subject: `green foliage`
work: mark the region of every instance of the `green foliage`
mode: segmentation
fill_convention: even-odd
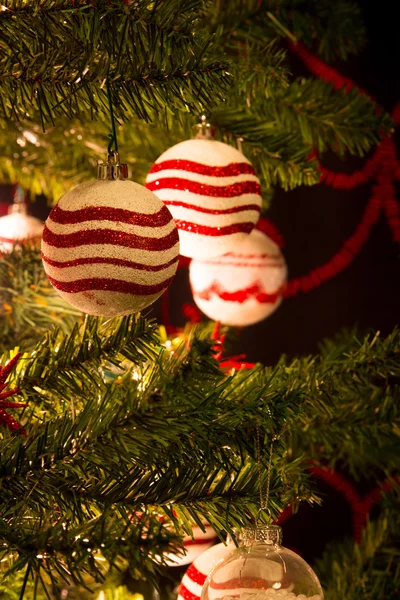
[[[11,253],[3,255],[0,261],[0,334],[2,350],[19,346],[24,349],[31,347],[50,327],[55,326],[61,327],[65,332],[71,331],[75,322],[81,317],[81,313],[62,300],[58,294],[53,290],[46,277],[41,260],[40,251],[37,243],[29,242],[14,246]]]
[[[399,467],[398,447],[400,434],[399,389],[400,376],[399,355],[400,332],[397,328],[385,340],[377,334],[361,340],[351,339],[346,347],[326,344],[324,354],[317,359],[310,358],[293,361],[291,368],[297,369],[299,377],[307,379],[308,395],[305,406],[305,413],[301,414],[291,433],[290,446],[295,455],[303,450],[312,458],[330,465],[344,464],[355,479],[365,478],[367,473],[372,480],[385,474],[389,476]]]
[[[259,491],[255,428],[260,427],[262,455],[262,490],[266,489],[270,443],[275,436],[268,510],[263,519],[275,518],[283,507],[303,499],[316,502],[306,471],[309,458],[322,464],[344,461],[354,472],[388,474],[399,468],[398,359],[400,336],[398,330],[386,339],[365,339],[349,351],[279,363],[276,367],[239,371],[225,377],[212,357],[212,341],[193,335],[171,354],[160,343],[155,325],[137,316],[104,321],[89,316],[80,328],[76,327],[70,335],[55,330],[22,358],[12,384],[21,387],[28,406],[20,419],[29,427],[27,438],[16,437],[2,429],[0,472],[2,491],[0,506],[1,541],[10,567],[9,579],[14,571],[28,568],[41,584],[62,587],[63,578],[77,585],[98,585],[112,573],[129,569],[133,575],[155,580],[163,563],[163,553],[179,549],[183,533],[190,533],[192,525],[206,518],[221,537],[257,516]],[[386,461],[382,465],[383,445]]]
[[[54,122],[56,116],[67,115],[69,119],[86,112],[90,114],[107,113],[107,93],[105,82],[109,81],[114,106],[118,117],[125,118],[134,115],[148,121],[151,115],[167,106],[172,110],[180,109],[198,111],[219,98],[227,80],[226,65],[216,59],[210,48],[211,40],[207,32],[198,30],[196,36],[192,35],[198,21],[198,8],[201,3],[190,0],[168,3],[143,0],[130,4],[117,1],[98,0],[94,5],[79,1],[73,6],[64,0],[37,0],[26,2],[11,0],[0,16],[0,47],[3,51],[0,63],[0,89],[2,118],[11,119],[25,118],[28,113],[39,111],[43,125]]]
[[[359,545],[349,541],[339,547],[335,545],[330,547],[325,553],[323,558],[316,566],[323,585],[326,600],[335,600],[339,598],[343,600],[395,600],[399,597],[400,589],[400,540],[398,532],[400,523],[398,507],[398,499],[394,498],[398,489],[393,493],[392,506],[387,507],[375,522],[370,522],[364,531]]]
[[[35,125],[28,121],[17,123],[5,122],[0,124],[3,129],[0,138],[0,154],[6,158],[0,163],[0,176],[3,181],[15,182],[17,178],[23,187],[30,190],[32,196],[42,193],[46,195],[50,203],[54,203],[73,186],[96,176],[97,162],[106,160],[108,140],[107,136],[110,131],[110,123],[88,121],[83,123],[78,120],[69,120],[64,118],[57,121],[57,126],[49,128],[44,134],[39,125]],[[189,122],[185,123],[169,120],[157,127],[138,120],[133,120],[128,124],[117,127],[119,145],[122,151],[121,157],[129,166],[130,177],[143,185],[147,174],[155,159],[165,150],[166,145],[172,145],[181,141],[182,131],[189,137],[192,133]]]
[[[131,177],[142,182],[155,159],[168,147],[190,136],[190,129],[200,112],[206,111],[218,126],[218,139],[235,145],[242,139],[244,152],[255,165],[265,191],[265,209],[276,185],[286,189],[318,183],[320,175],[316,159],[308,159],[312,150],[324,151],[331,147],[339,153],[365,154],[393,125],[385,113],[378,114],[372,101],[354,92],[349,95],[316,81],[293,81],[289,56],[281,38],[296,37],[312,45],[317,41],[319,51],[325,56],[346,56],[360,49],[364,35],[357,6],[341,0],[332,12],[329,2],[310,0],[235,0],[229,3],[200,0],[139,1],[133,3],[99,0],[95,3],[76,2],[73,6],[64,0],[9,0],[0,15],[0,116],[0,177],[3,182],[18,181],[34,195],[43,192],[54,202],[73,185],[93,176],[96,162],[104,159],[110,129],[106,82],[110,85],[115,114],[122,128],[119,132],[121,157],[134,168]]]
[[[322,153],[330,147],[340,154],[347,151],[353,154],[363,155],[375,144],[379,141],[380,136],[379,129],[380,123],[385,130],[390,130],[393,124],[388,114],[383,117],[378,115],[375,103],[367,96],[360,93],[355,89],[347,93],[344,89],[334,90],[331,85],[319,80],[302,80],[294,81],[285,92],[277,95],[269,102],[265,102],[261,114],[268,123],[276,122],[278,128],[298,133],[301,137],[302,141]]]
[[[275,28],[277,33],[286,36],[287,29],[298,39],[302,40],[305,44],[314,48],[324,59],[329,61],[338,58],[345,61],[350,55],[359,53],[366,44],[366,32],[362,17],[362,10],[358,3],[346,0],[335,0],[334,8],[330,0],[262,0],[261,6],[274,13],[279,20],[279,26]]]
[[[221,537],[255,517],[258,510],[258,470],[255,458],[255,423],[259,423],[263,450],[268,447],[273,432],[278,434],[300,409],[301,396],[291,374],[286,377],[287,388],[283,394],[269,385],[274,376],[261,368],[226,378],[211,355],[212,342],[194,339],[172,355],[159,345],[154,326],[138,316],[103,322],[88,317],[84,325],[67,336],[60,331],[47,335],[33,351],[23,357],[13,384],[19,385],[28,404],[22,419],[30,424],[27,438],[14,437],[2,430],[0,473],[3,490],[0,503],[0,535],[5,556],[11,564],[8,573],[29,567],[42,586],[48,581],[57,588],[64,578],[82,586],[88,576],[101,583],[107,573],[126,568],[144,578],[154,578],[163,562],[163,553],[179,549],[182,533],[191,531],[191,525],[206,517]],[[301,477],[301,460],[284,461],[285,447],[280,438],[275,444],[269,510],[271,516],[276,516],[283,505],[301,498],[314,499]],[[266,468],[261,483],[266,486]]]

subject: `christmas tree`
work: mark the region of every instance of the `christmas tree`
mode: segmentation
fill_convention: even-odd
[[[182,573],[170,564],[182,556],[195,529],[211,527],[220,540],[237,539],[245,524],[283,522],[283,516],[307,503],[314,509],[324,501],[315,484],[318,477],[334,483],[352,498],[354,539],[331,544],[314,566],[327,600],[396,599],[400,593],[398,484],[399,452],[398,398],[400,336],[397,329],[385,337],[378,332],[362,337],[351,331],[323,344],[318,355],[281,359],[268,368],[228,354],[236,332],[224,324],[198,321],[194,306],[185,311],[192,322],[179,329],[159,324],[148,314],[89,316],[64,300],[50,285],[42,265],[40,245],[35,239],[13,244],[3,232],[0,272],[0,315],[2,366],[0,380],[1,493],[0,498],[0,598],[128,600],[132,598],[173,598]],[[316,0],[233,0],[228,3],[202,0],[119,1],[9,0],[0,9],[0,178],[3,183],[17,183],[33,197],[44,193],[52,205],[74,186],[92,178],[98,160],[121,158],[134,167],[133,179],[143,184],[154,162],[170,147],[189,138],[200,114],[216,127],[217,140],[240,149],[251,162],[245,167],[257,184],[252,165],[263,189],[261,227],[279,246],[280,236],[267,217],[276,189],[290,190],[324,180],[344,189],[376,177],[374,190],[359,226],[333,259],[305,276],[289,281],[277,300],[321,285],[350,265],[383,211],[397,241],[400,221],[392,181],[398,169],[391,137],[399,114],[390,114],[326,63],[358,53],[366,41],[360,10],[353,2]],[[353,177],[336,178],[320,165],[327,152],[367,158],[367,168]],[[377,485],[375,493],[364,499],[333,470],[338,468],[360,484],[366,480]],[[311,71],[310,76],[293,76],[299,58]]]

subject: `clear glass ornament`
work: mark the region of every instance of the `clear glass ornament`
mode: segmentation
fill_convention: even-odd
[[[297,554],[281,546],[281,528],[277,526],[263,526],[247,528],[243,531],[243,545],[233,550],[224,560],[217,564],[208,576],[202,590],[201,600],[323,600],[323,592],[317,576],[308,564]]]

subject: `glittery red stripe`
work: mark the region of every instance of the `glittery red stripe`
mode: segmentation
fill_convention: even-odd
[[[144,296],[151,295],[161,291],[168,287],[173,278],[171,277],[157,284],[151,285],[144,285],[111,278],[91,278],[83,279],[67,282],[60,281],[48,276],[47,276],[51,284],[58,290],[69,293],[74,293],[97,290],[120,292],[133,295]]]
[[[181,583],[178,593],[179,594],[185,599],[183,600],[199,600],[201,596],[198,596],[189,591],[183,583]]]
[[[196,568],[194,564],[191,564],[188,569],[187,568],[186,574],[193,582],[198,584],[199,585],[203,586],[207,578],[207,575],[202,573]]]
[[[193,290],[194,295],[201,299],[209,301],[214,294],[225,301],[243,303],[250,298],[255,300],[260,303],[269,303],[273,304],[277,302],[282,295],[283,291],[283,287],[278,290],[274,293],[267,293],[263,291],[262,284],[258,282],[253,285],[243,289],[232,292],[224,290],[217,282],[213,282],[210,286],[201,291],[197,291]]]
[[[64,210],[57,204],[50,213],[50,219],[55,222],[61,224],[73,224],[80,223],[84,221],[100,221],[105,220],[115,222],[121,222],[134,225],[148,227],[161,227],[166,225],[171,221],[172,217],[168,209],[164,205],[157,213],[149,214],[141,213],[133,211],[105,206],[93,206],[76,210]]]
[[[158,265],[148,265],[127,260],[115,258],[101,257],[80,258],[68,261],[56,261],[48,258],[42,253],[42,259],[48,264],[57,268],[65,268],[77,266],[85,264],[111,264],[121,266],[130,267],[138,270],[153,271],[159,271],[169,267],[170,266],[179,261],[179,256],[177,256],[165,263]]]
[[[61,248],[73,248],[79,246],[94,244],[106,244],[153,251],[167,250],[177,244],[179,239],[177,230],[175,229],[168,234],[161,238],[144,237],[133,234],[107,229],[88,230],[84,229],[78,232],[67,234],[58,234],[54,233],[45,225],[42,237],[43,241],[54,247]]]
[[[225,198],[240,196],[244,194],[254,194],[261,195],[261,188],[258,182],[252,181],[239,182],[231,185],[214,186],[188,180],[183,178],[175,177],[165,177],[155,181],[146,183],[146,187],[153,192],[162,189],[173,189],[182,190],[193,193],[212,197]]]
[[[172,200],[162,200],[166,206],[177,206],[193,210],[198,212],[217,215],[226,214],[232,214],[250,210],[253,211],[260,212],[260,206],[255,204],[251,204],[236,206],[230,208],[220,209],[205,208],[205,207],[195,205],[180,201]]]
[[[254,223],[250,222],[236,223],[228,226],[218,227],[212,227],[181,220],[175,220],[175,223],[178,229],[194,233],[197,233],[208,236],[218,236],[229,235],[235,233],[241,232],[250,233],[254,227]]]
[[[211,166],[184,159],[173,159],[169,160],[166,160],[159,163],[155,163],[149,172],[152,173],[159,172],[163,170],[183,170],[204,175],[218,177],[225,177],[234,176],[242,174],[255,174],[255,171],[251,164],[247,163],[233,163],[223,166]]]

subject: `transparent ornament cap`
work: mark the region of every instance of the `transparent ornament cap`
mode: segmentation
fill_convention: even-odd
[[[245,544],[248,545],[254,542],[262,542],[268,544],[281,545],[282,539],[282,530],[279,526],[271,525],[259,525],[261,526],[247,527],[243,529],[242,536]]]

